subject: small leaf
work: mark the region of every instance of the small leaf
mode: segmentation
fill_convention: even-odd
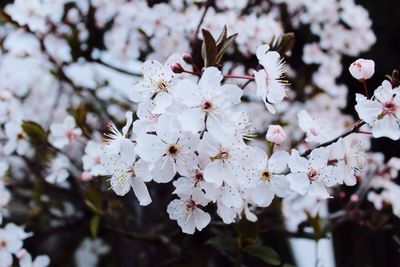
[[[227,37],[227,27],[225,24],[221,33],[216,42],[218,48],[222,43],[224,43]]]
[[[209,31],[202,29],[203,37],[202,55],[204,62],[205,67],[213,66],[215,62],[216,54],[217,53],[216,44],[215,40]]]
[[[277,266],[281,264],[281,261],[279,255],[271,248],[266,246],[258,245],[260,244],[256,244],[246,247],[245,251],[249,254],[262,260],[266,263]]]
[[[76,110],[71,111],[71,112],[74,117],[77,124],[82,130],[85,136],[89,137],[90,136],[90,132],[89,127],[88,127],[86,122],[87,114],[87,109],[85,103],[81,102],[79,105],[76,109]]]
[[[238,35],[237,33],[230,36],[224,40],[224,42],[220,45],[218,45],[217,50],[218,50],[216,58],[216,64],[219,64],[223,56],[226,52],[230,45],[234,42]]]
[[[24,132],[32,143],[39,144],[48,142],[47,141],[47,132],[38,124],[32,121],[22,121],[22,122],[21,126]]]
[[[93,216],[90,222],[90,231],[93,238],[96,238],[98,233],[99,225],[100,221],[100,217],[97,213],[95,216]]]
[[[213,246],[216,249],[220,251],[232,251],[236,249],[237,247],[235,241],[232,237],[226,236],[218,236],[208,240],[205,244]]]
[[[277,38],[273,38],[270,43],[271,50],[272,50],[276,51],[282,55],[286,54],[288,52],[293,49],[295,42],[294,33],[286,33],[281,36]]]
[[[92,188],[88,188],[84,193],[84,201],[87,206],[95,213],[98,214],[102,214],[103,210],[102,212],[103,197],[100,191],[96,189]]]

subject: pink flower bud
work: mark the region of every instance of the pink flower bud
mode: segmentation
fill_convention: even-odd
[[[266,137],[266,138],[268,141],[278,145],[283,143],[286,140],[287,136],[285,132],[281,126],[277,125],[270,125],[267,132]]]
[[[86,171],[82,172],[81,176],[81,180],[86,182],[92,180],[93,178],[93,177],[90,172]]]
[[[193,63],[193,59],[190,53],[185,52],[181,54],[181,55],[183,59],[187,64],[191,64]]]
[[[172,63],[170,66],[173,72],[178,74],[183,72],[184,70],[182,66],[178,63]]]
[[[349,70],[351,74],[355,79],[360,80],[366,80],[372,77],[374,73],[375,69],[375,64],[373,60],[359,59],[358,59],[350,65]]]

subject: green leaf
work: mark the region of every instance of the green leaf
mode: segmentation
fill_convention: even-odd
[[[84,201],[87,206],[95,213],[97,214],[101,214],[103,213],[102,208],[103,197],[101,193],[98,189],[92,188],[88,188],[84,193]]]
[[[257,223],[251,222],[247,220],[243,219],[237,225],[236,230],[238,235],[240,239],[240,245],[241,247],[245,247],[256,243],[258,239],[259,227]]]
[[[281,261],[279,255],[271,248],[266,246],[258,245],[260,244],[256,244],[246,247],[245,251],[249,254],[262,260],[266,263],[277,266],[281,264]]]
[[[202,29],[203,36],[202,55],[204,62],[205,67],[213,66],[214,65],[217,52],[215,40],[211,34],[208,30]]]
[[[100,217],[97,213],[95,216],[93,216],[90,222],[90,232],[93,238],[96,238],[98,233],[99,225],[100,221]]]
[[[27,121],[23,120],[21,126],[24,132],[32,143],[37,144],[46,143],[47,141],[47,132],[38,124],[32,121]]]
[[[234,238],[227,236],[218,236],[208,240],[208,241],[204,244],[213,246],[216,249],[220,251],[232,251],[236,249],[237,247]]]

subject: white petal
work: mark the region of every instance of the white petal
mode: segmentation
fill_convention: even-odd
[[[373,125],[372,132],[373,137],[376,138],[383,137],[387,137],[393,140],[398,140],[400,137],[400,130],[399,123],[394,118],[389,115],[385,115],[382,119],[377,120]]]
[[[204,121],[205,115],[200,108],[191,108],[193,109],[188,109],[183,112],[178,116],[178,120],[180,123],[183,130],[191,132],[192,134],[196,134],[200,131],[204,129],[205,125]]]
[[[206,165],[206,166],[204,170],[204,178],[207,182],[216,184],[217,186],[221,186],[224,178],[225,177],[227,172],[226,167],[222,166],[221,162],[216,160]]]
[[[258,187],[249,190],[250,198],[251,201],[260,207],[266,207],[270,205],[271,204],[274,197],[274,193],[269,186],[268,187],[265,183],[261,183]]]
[[[291,189],[296,192],[297,192],[302,195],[304,195],[307,191],[310,185],[310,182],[306,174],[304,173],[289,173],[286,177],[290,184],[290,189]]]
[[[268,161],[268,170],[274,173],[281,173],[285,171],[287,167],[290,156],[286,151],[279,151],[274,153],[273,153],[269,160]]]
[[[165,152],[165,146],[162,142],[158,136],[145,134],[146,135],[142,135],[138,136],[137,141],[136,151],[139,156],[144,160],[150,162],[156,162]]]
[[[135,195],[139,201],[139,204],[142,206],[146,206],[152,202],[152,200],[149,194],[146,184],[139,178],[134,178],[132,181],[132,187]]]
[[[158,161],[156,162],[153,169],[151,173],[154,181],[158,183],[167,183],[171,181],[174,177],[176,173],[176,169],[174,169],[174,165],[173,160],[165,157],[163,157]]]
[[[330,197],[329,193],[328,193],[326,188],[322,182],[321,182],[316,181],[312,182],[309,188],[309,191],[308,191],[310,195],[318,197],[324,199],[326,199]]]
[[[206,227],[210,222],[211,220],[211,215],[198,208],[196,208],[193,213],[194,221],[195,224],[197,229],[200,231]]]

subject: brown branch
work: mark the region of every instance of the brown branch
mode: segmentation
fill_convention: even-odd
[[[343,138],[349,135],[358,131],[362,126],[366,124],[364,121],[358,121],[353,127],[349,129],[341,135],[331,140],[324,143],[318,145],[313,148],[310,149],[301,154],[302,157],[306,157],[307,156],[315,149],[323,147],[326,147],[336,142],[341,138]]]

